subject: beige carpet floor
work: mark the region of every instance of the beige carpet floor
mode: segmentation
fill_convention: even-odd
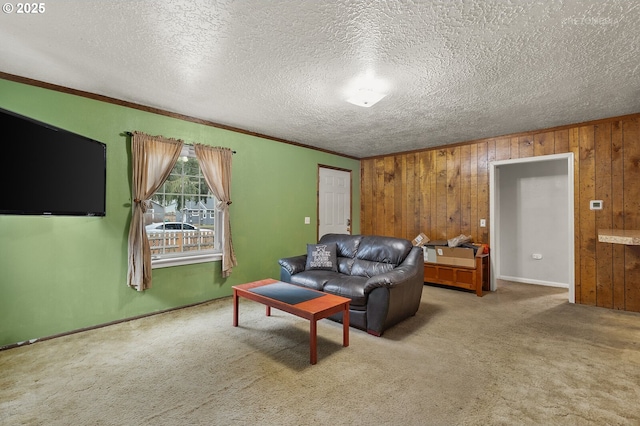
[[[425,285],[419,314],[391,329],[380,339],[352,328],[349,348],[342,348],[341,325],[325,319],[318,323],[318,364],[309,365],[308,322],[274,309],[272,317],[264,317],[264,306],[241,299],[239,328],[232,327],[232,306],[229,298],[193,307],[45,341],[0,352],[0,425],[527,425],[640,425],[640,314],[569,304],[566,290],[514,283],[502,283],[497,291],[480,298],[471,293]]]

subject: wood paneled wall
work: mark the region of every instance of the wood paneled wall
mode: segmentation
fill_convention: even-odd
[[[412,239],[422,231],[432,239],[446,239],[462,234],[471,235],[475,242],[489,243],[489,166],[492,161],[573,152],[575,161],[575,286],[577,303],[630,311],[640,312],[640,247],[597,242],[597,230],[603,228],[626,229],[640,229],[640,114],[625,116],[539,131],[486,139],[421,151],[362,159],[361,194],[361,232]],[[588,202],[593,199],[603,199],[603,210],[591,211]],[[479,227],[480,219],[487,219],[487,227]]]

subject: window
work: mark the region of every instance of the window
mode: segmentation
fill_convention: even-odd
[[[152,264],[154,268],[218,260],[221,258],[221,247],[222,213],[215,210],[217,200],[211,193],[202,174],[196,156],[190,150],[191,146],[185,146],[169,177],[158,191],[152,197],[150,207],[145,214],[145,227],[151,249]]]

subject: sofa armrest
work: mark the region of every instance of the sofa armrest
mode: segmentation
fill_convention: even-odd
[[[289,275],[293,275],[300,272],[304,271],[306,267],[306,263],[307,255],[301,255],[292,257],[279,259],[278,263],[279,263],[281,267],[287,271]]]
[[[381,287],[391,288],[417,282],[423,285],[424,275],[424,270],[423,253],[422,248],[414,247],[401,265],[388,272],[371,277],[366,283],[364,289],[366,295],[376,288]]]

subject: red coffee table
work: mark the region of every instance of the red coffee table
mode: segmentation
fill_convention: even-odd
[[[270,316],[272,307],[281,310],[310,321],[310,364],[317,364],[317,321],[339,312],[343,312],[343,347],[349,347],[349,305],[350,299],[317,291],[271,279],[266,279],[239,285],[233,286],[233,326],[238,327],[238,303],[240,297],[255,301],[266,305],[266,315]]]

